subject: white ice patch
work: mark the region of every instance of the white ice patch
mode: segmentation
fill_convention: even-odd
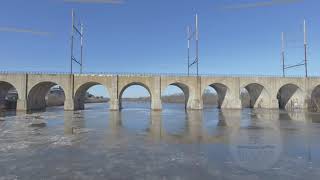
[[[51,145],[55,147],[60,146],[72,146],[72,139],[71,137],[59,136],[54,136],[49,138],[52,143]]]
[[[25,142],[20,142],[16,143],[6,143],[2,144],[1,142],[0,147],[0,152],[8,152],[14,150],[20,150],[28,148],[30,146]]]
[[[73,133],[76,134],[89,133],[91,130],[92,129],[82,128],[73,128]]]

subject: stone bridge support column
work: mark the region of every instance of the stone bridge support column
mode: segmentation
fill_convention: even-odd
[[[67,111],[71,111],[75,110],[73,98],[67,97],[67,95],[64,103],[64,110]]]
[[[275,97],[270,97],[270,102],[269,100],[270,103],[268,107],[266,108],[271,109],[279,109],[279,103],[277,97],[276,99],[276,94]]]
[[[75,110],[74,99],[74,75],[69,75],[68,78],[69,78],[68,83],[64,85],[65,100],[64,105],[64,110],[67,111],[71,111]]]
[[[228,86],[229,87],[228,91],[225,96],[223,103],[221,107],[223,110],[223,108],[230,109],[241,109],[242,107],[240,96],[241,92],[240,91],[240,79],[238,78],[233,78],[229,80],[233,82],[231,82]]]
[[[161,94],[161,77],[159,76],[153,78],[153,87],[151,91],[152,91],[151,94],[151,109],[155,111],[160,111],[162,109]]]
[[[27,100],[25,99],[18,99],[17,101],[17,105],[16,110],[19,111],[27,111]]]
[[[16,89],[18,93],[18,97],[16,110],[19,111],[27,111],[27,89],[27,80],[28,76],[29,75],[25,74],[24,75],[17,79],[15,80],[19,82],[16,88]]]
[[[111,98],[113,99],[110,99],[110,110],[113,111],[118,111],[119,109],[119,99],[115,98]]]
[[[118,98],[119,96],[119,94],[118,79],[119,81],[118,76],[114,76],[112,79],[112,83],[110,84],[112,84],[109,90],[110,96],[110,103],[109,101],[110,108],[108,108],[112,111],[118,111],[119,109],[119,103],[120,103]]]
[[[202,110],[203,108],[203,104],[201,88],[201,77],[197,77],[192,86],[190,90],[189,99],[188,106],[187,104],[187,109],[192,110]]]

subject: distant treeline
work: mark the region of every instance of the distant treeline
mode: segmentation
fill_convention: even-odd
[[[167,103],[185,103],[185,99],[186,101],[184,94],[180,93],[182,94],[178,93],[180,94],[175,94],[164,96],[161,97],[162,102]],[[215,105],[217,104],[218,96],[212,93],[205,93],[203,96],[203,100],[205,104],[211,104]],[[137,102],[145,102],[150,101],[150,97],[138,97],[136,98],[122,98],[123,101]]]
[[[63,105],[64,95],[65,94],[49,93],[47,97],[47,105],[50,106],[58,106]],[[175,94],[164,96],[161,97],[162,102],[167,103],[185,103],[185,98],[184,94],[180,93],[182,94]],[[216,94],[210,93],[205,93],[203,96],[203,103],[209,105],[214,105],[214,106],[218,105],[218,97]],[[85,101],[87,103],[102,103],[107,102],[111,99],[102,97],[101,96],[97,97],[91,94],[87,93]],[[122,101],[133,102],[147,102],[151,101],[149,97],[136,97],[134,98],[122,98]],[[250,102],[250,98],[248,94],[243,94],[241,95],[243,107],[249,107]]]
[[[50,91],[46,97],[47,106],[60,106],[64,105],[64,102],[65,96],[63,92],[64,91]],[[104,103],[109,101],[109,98],[105,98],[101,96],[95,96],[87,92],[85,98],[85,103]]]

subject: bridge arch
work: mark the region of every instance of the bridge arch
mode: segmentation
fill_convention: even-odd
[[[119,108],[122,109],[123,109],[123,101],[122,103],[123,99],[123,94],[129,87],[134,86],[140,86],[147,90],[150,96],[150,101],[152,101],[152,93],[149,87],[143,83],[141,82],[132,82],[127,84],[120,90],[119,97]],[[149,103],[152,104],[152,102]]]
[[[242,106],[242,107],[257,108],[268,108],[268,107],[270,104],[270,95],[264,85],[254,82],[256,83],[250,83],[241,88],[241,93],[243,93],[241,96]],[[243,91],[245,91],[248,93],[248,97],[245,97],[245,96]]]
[[[59,93],[62,93],[62,101],[65,102],[65,92],[63,86],[61,86],[54,82],[50,81],[46,81],[35,84],[30,90],[29,90],[27,98],[27,110],[44,110],[47,106],[46,96],[53,87],[58,86],[60,90],[59,89]]]
[[[217,93],[217,107],[221,109],[222,107],[223,109],[224,102],[226,101],[224,101],[226,97],[228,92],[230,91],[228,86],[224,84],[220,83],[211,83],[213,84],[209,84],[208,87],[210,87],[214,89]],[[207,88],[205,88],[205,89],[202,93],[202,98],[204,98],[204,93],[205,95],[206,91]]]
[[[77,110],[81,110],[85,109],[85,102],[86,94],[90,88],[95,86],[100,85],[104,87],[106,91],[106,94],[110,95],[109,94],[109,90],[107,86],[100,84],[102,83],[94,82],[87,82],[83,84],[81,84],[76,90],[75,88],[74,103],[74,109]]]
[[[187,104],[188,106],[190,92],[189,88],[186,84],[179,82],[173,82],[175,83],[171,83],[165,88],[164,92],[166,92],[166,88],[167,90],[169,86],[174,86],[178,88],[183,92],[184,98],[185,109],[187,109]],[[163,102],[163,97],[162,99],[162,104]]]
[[[309,106],[309,110],[310,110],[314,112],[319,112],[320,110],[320,85],[315,86],[312,90],[310,100]]]
[[[17,103],[17,99],[18,101],[19,97],[16,87],[10,83],[5,81],[0,81],[0,110],[3,109],[7,109],[5,110],[12,109],[16,109]]]
[[[280,110],[281,109],[291,110],[296,109],[303,109],[304,107],[304,93],[302,89],[297,85],[292,83],[288,83],[280,87],[279,91],[278,89],[277,97]]]

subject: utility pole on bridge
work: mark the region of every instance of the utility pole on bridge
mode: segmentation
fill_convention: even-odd
[[[281,39],[282,43],[281,47],[282,65],[282,69],[283,77],[285,77],[285,70],[297,67],[304,66],[305,68],[305,76],[307,79],[308,75],[308,68],[307,51],[308,50],[307,37],[306,20],[304,20],[303,25],[303,30],[304,38],[303,36],[304,46],[304,59],[298,63],[293,65],[286,66],[285,63],[285,41],[284,32],[282,32]]]
[[[188,56],[187,54],[188,62],[187,66],[188,68],[188,77],[190,74],[190,68],[194,65],[196,65],[196,72],[198,77],[199,75],[199,33],[198,18],[198,14],[196,14],[195,17],[195,30],[193,33],[191,26],[188,26],[187,29],[188,50]],[[195,39],[195,57],[194,61],[190,64],[190,46],[193,39]]]
[[[83,68],[83,45],[84,31],[83,33],[84,27],[83,25],[80,21],[80,24],[76,25],[75,22],[75,14],[73,8],[72,10],[72,25],[71,42],[71,51],[70,68],[70,74],[73,74],[73,62],[75,62],[80,65],[80,74],[82,74]],[[76,35],[78,35],[80,38],[80,61],[78,61],[74,54],[74,40]]]
[[[281,49],[282,53],[281,51],[282,57],[282,69],[283,77],[285,77],[285,44],[284,37],[284,33],[283,31],[281,36],[282,44],[282,51]]]
[[[306,24],[306,20],[304,20],[304,29],[303,27],[304,31],[304,57],[305,71],[305,77],[308,77],[308,73],[307,58],[307,39]]]

